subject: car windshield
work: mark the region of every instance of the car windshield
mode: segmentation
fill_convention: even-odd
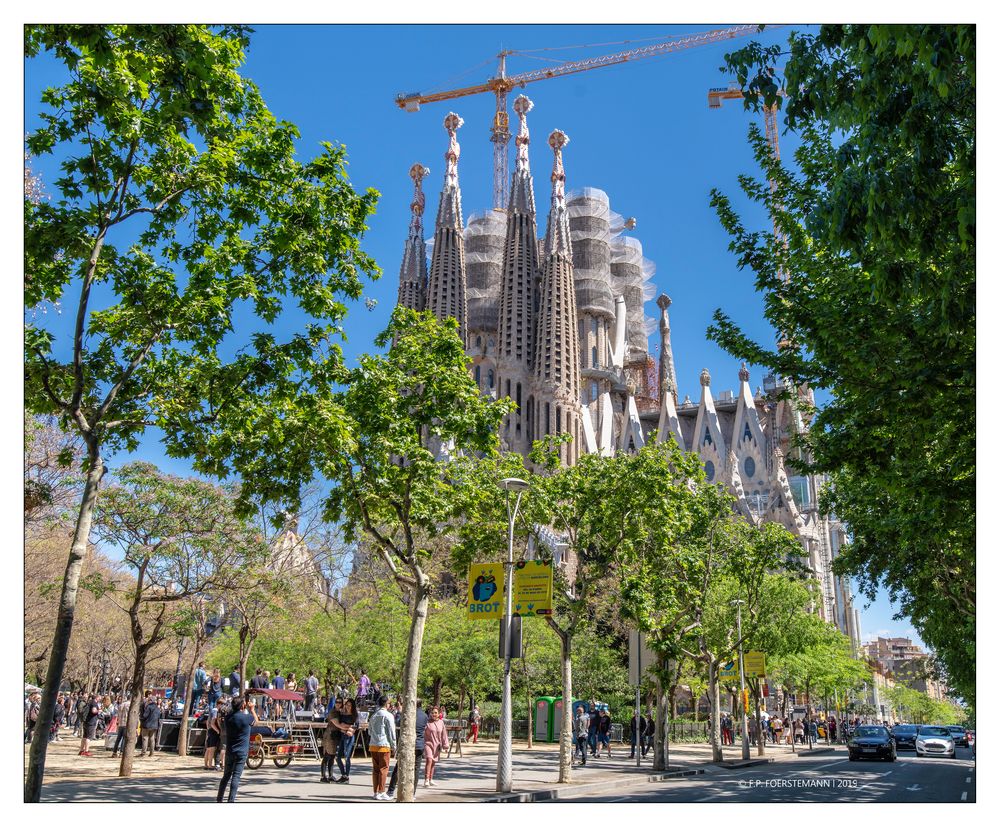
[[[895,727],[893,731],[896,733],[908,734],[916,731],[916,727],[914,725],[902,724]]]
[[[946,728],[938,726],[921,726],[918,733],[923,736],[950,736],[949,732]]]
[[[946,728],[950,731],[964,734],[965,731],[963,727],[957,726],[950,726]]]
[[[886,737],[888,734],[884,727],[876,726],[859,726],[855,731],[855,737],[863,738],[866,737]]]

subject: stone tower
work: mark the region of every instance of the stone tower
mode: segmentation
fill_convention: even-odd
[[[565,175],[562,162],[562,150],[569,138],[557,129],[548,138],[554,153],[551,205],[548,220],[541,266],[542,276],[534,348],[534,370],[536,439],[548,434],[569,433],[573,441],[561,448],[561,458],[564,464],[573,465],[581,452],[579,404],[580,393],[579,344],[576,299],[574,288],[573,256],[565,194]]]
[[[422,219],[425,203],[425,198],[422,188],[422,179],[429,174],[429,170],[420,164],[414,164],[408,173],[414,183],[414,197],[411,203],[411,221],[400,270],[400,280],[397,304],[415,310],[423,310],[426,305],[427,279],[427,268]]]
[[[521,122],[516,140],[516,164],[511,183],[511,192],[507,213],[500,295],[499,331],[497,356],[499,381],[497,397],[506,396],[516,401],[517,409],[505,419],[501,435],[508,448],[525,456],[530,451],[534,433],[534,397],[530,392],[532,381],[532,361],[536,320],[534,303],[538,277],[538,255],[536,209],[528,154],[530,138],[526,117],[532,106],[531,100],[522,94],[514,101],[514,108]]]
[[[443,188],[441,193],[435,226],[434,243],[428,281],[426,309],[430,310],[438,319],[453,317],[458,321],[460,337],[465,341],[467,313],[467,281],[460,188],[458,178],[458,162],[461,154],[455,131],[463,125],[463,121],[457,114],[449,113],[443,122],[449,136],[449,148],[445,155],[446,165]]]

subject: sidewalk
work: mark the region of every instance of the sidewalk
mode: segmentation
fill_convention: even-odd
[[[137,759],[132,779],[117,778],[119,762],[110,760],[99,747],[90,760],[77,756],[78,741],[50,745],[43,792],[44,801],[201,802],[214,800],[220,774],[203,770],[201,756],[182,758],[172,753],[159,753],[153,758]],[[570,785],[558,785],[558,744],[536,743],[529,751],[525,742],[515,742],[513,756],[513,788],[516,793],[531,794],[553,789],[565,790],[592,784],[606,787],[646,783],[653,772],[651,755],[637,769],[627,746],[612,747],[614,758],[588,758],[587,766],[574,766]],[[277,802],[310,801],[364,802],[372,800],[370,762],[362,758],[354,762],[350,785],[320,784],[318,761],[298,759],[282,770],[267,762],[261,769],[244,771],[239,794],[240,801]],[[463,745],[464,756],[442,757],[435,775],[436,787],[417,789],[417,801],[434,803],[483,801],[496,798],[497,742]],[[707,744],[671,744],[669,771],[740,772],[711,764],[711,750]],[[783,745],[768,745],[765,758],[780,761],[796,761],[790,747]],[[739,761],[740,746],[723,748],[726,761]],[[757,760],[756,747],[751,747],[751,760]]]

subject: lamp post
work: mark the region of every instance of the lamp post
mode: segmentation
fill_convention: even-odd
[[[512,709],[510,668],[511,664],[511,628],[513,577],[513,541],[514,525],[522,495],[529,487],[528,482],[515,478],[505,478],[500,483],[500,487],[507,492],[508,534],[508,551],[505,566],[505,611],[503,620],[504,638],[504,672],[499,741],[496,792],[510,792],[512,788]],[[514,509],[510,508],[510,495],[512,491],[517,493]]]
[[[743,760],[749,760],[750,756],[747,728],[748,723],[745,703],[746,695],[743,656],[741,621],[741,606],[744,600],[738,599],[731,602],[737,607],[737,627],[741,692],[740,701],[742,721],[742,736],[741,743]],[[762,735],[758,733],[758,739]]]

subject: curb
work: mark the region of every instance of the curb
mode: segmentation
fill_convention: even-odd
[[[590,790],[605,790],[609,788],[628,786],[649,782],[655,782],[675,778],[705,774],[705,769],[693,769],[666,772],[648,775],[643,778],[614,779],[605,781],[582,784],[574,784],[553,788],[520,793],[514,793],[480,799],[478,803],[527,803],[554,800],[565,794],[576,794]]]
[[[838,751],[832,747],[825,747],[816,749],[797,752],[796,755],[800,757],[812,756],[817,755],[832,754]]]
[[[728,769],[739,769],[772,763],[776,760],[774,757],[764,757],[760,758],[745,760],[738,760],[724,761],[716,765]]]

